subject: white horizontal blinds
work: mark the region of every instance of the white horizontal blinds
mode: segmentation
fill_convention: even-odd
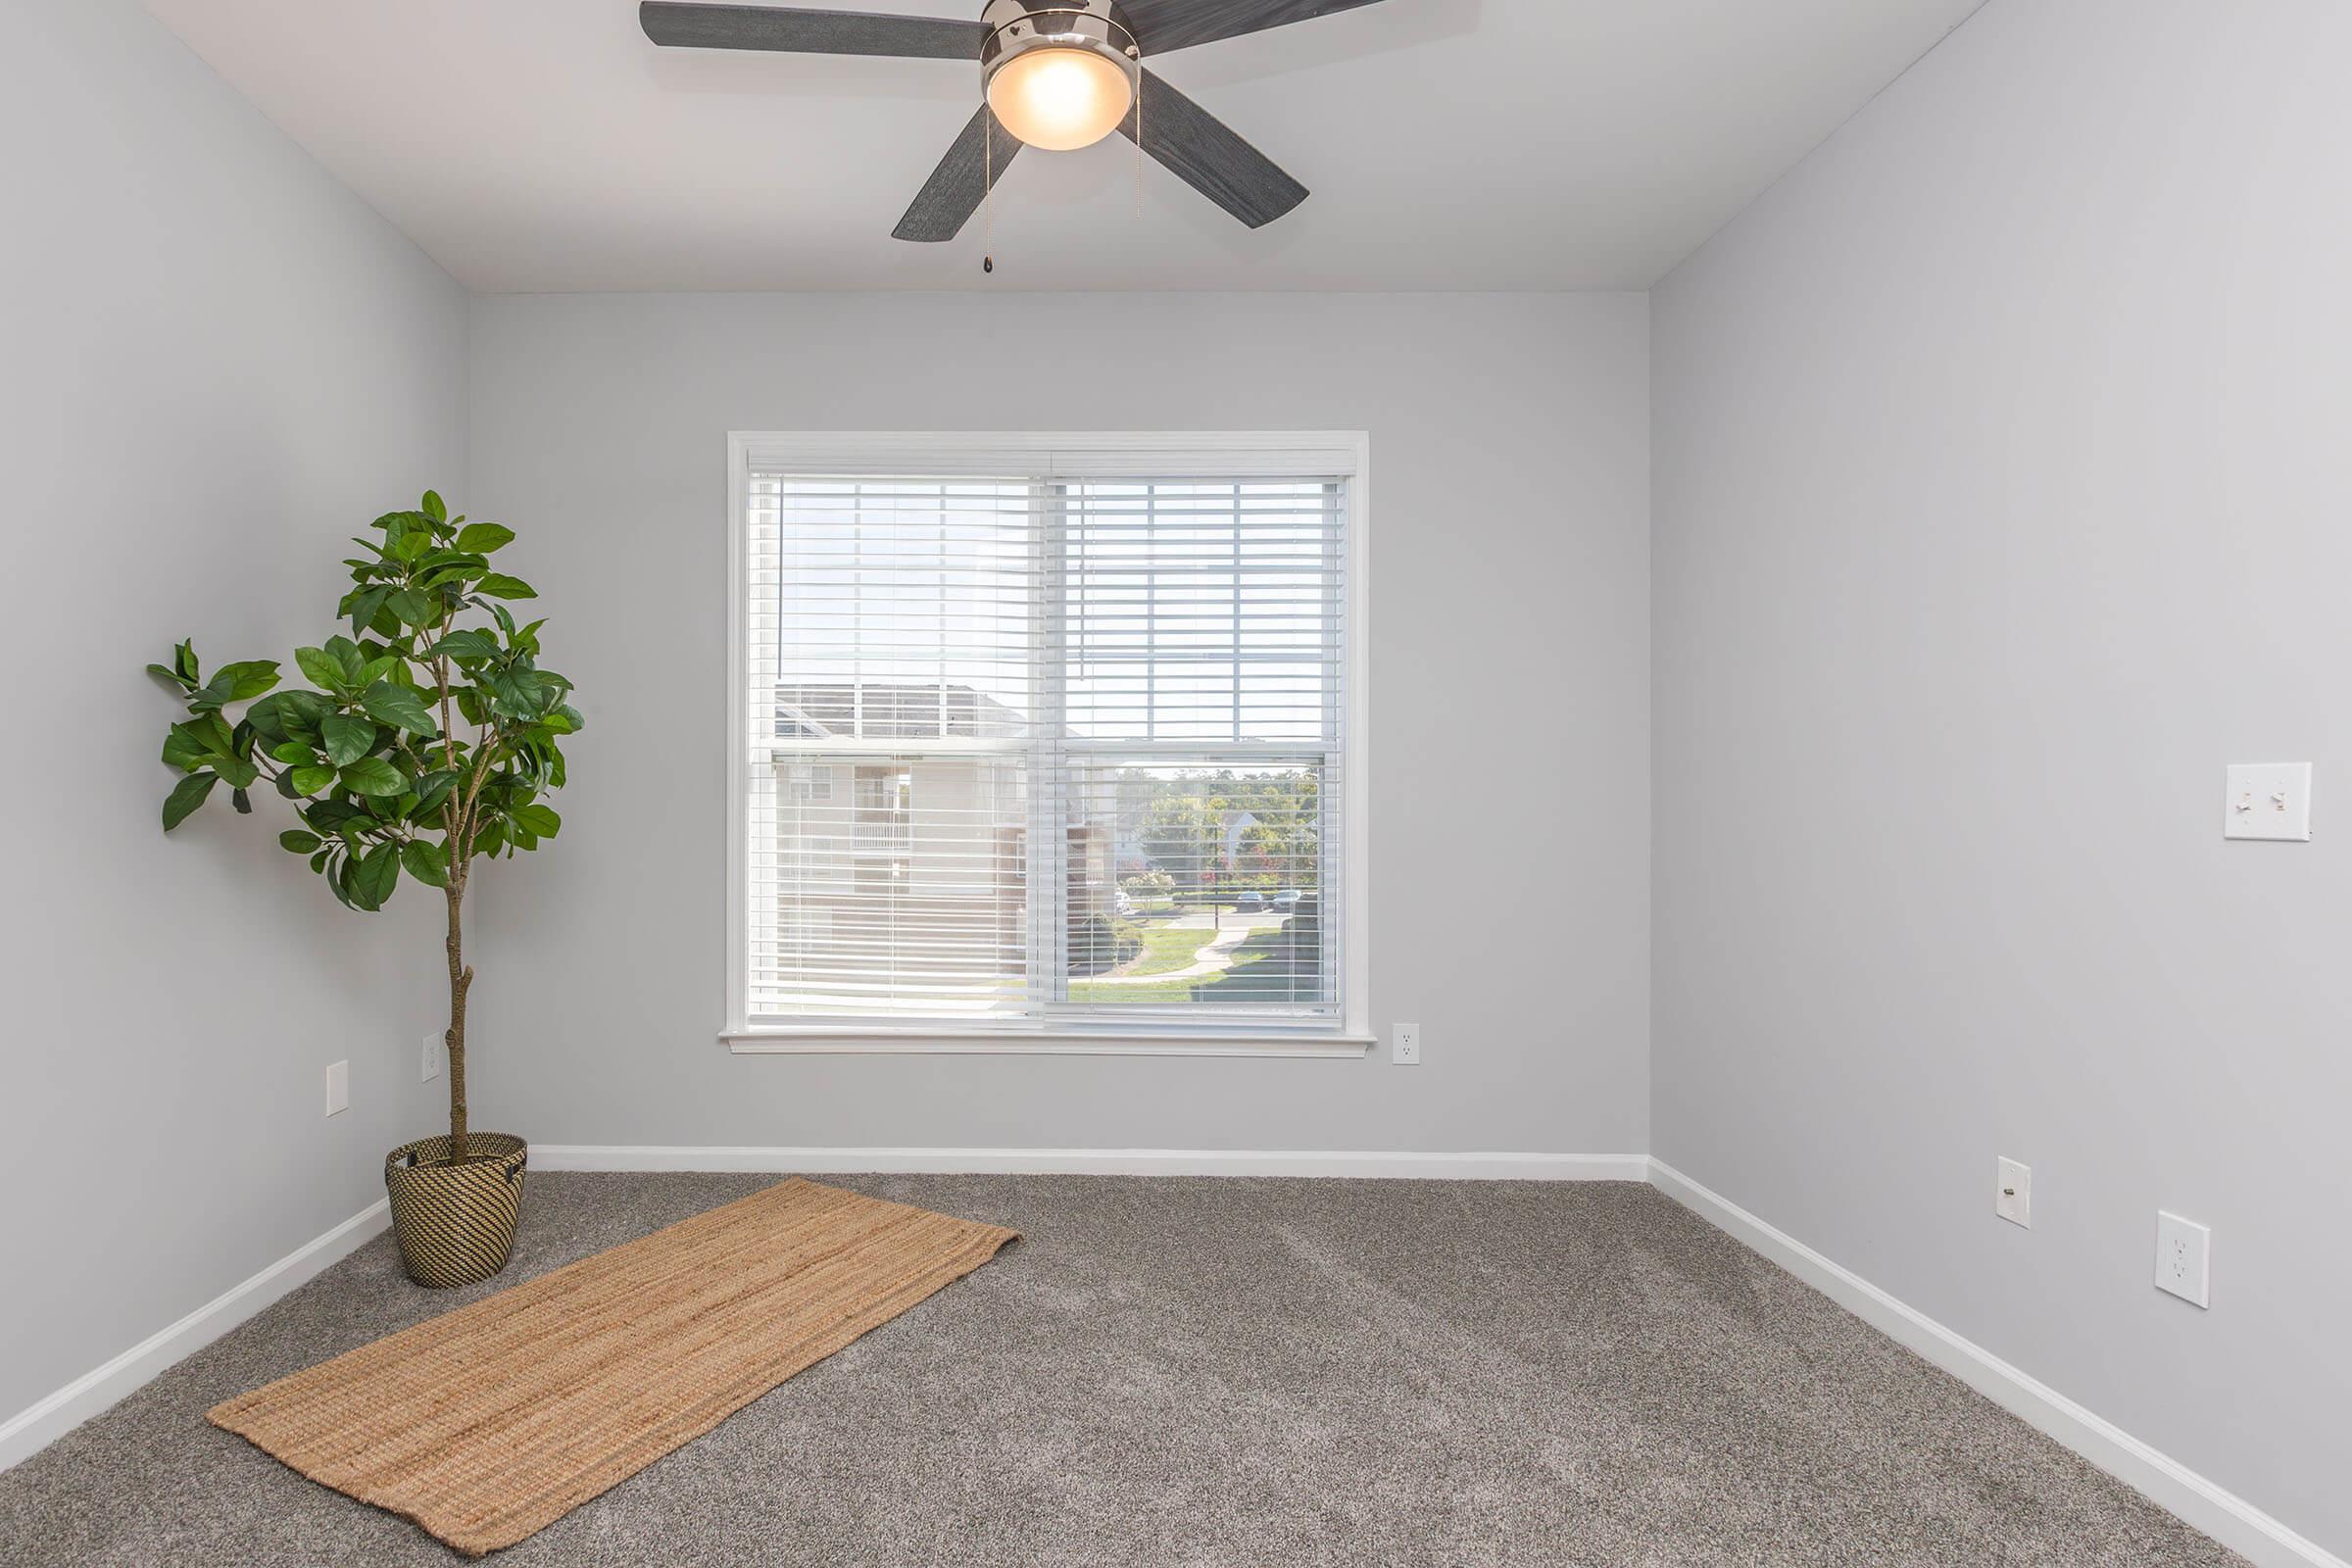
[[[749,652],[748,1015],[755,1020],[823,1017],[882,1020],[1016,1018],[1031,1010],[1026,854],[1037,606],[1036,483],[1023,477],[960,479],[811,476],[755,472],[750,479],[746,620]]]
[[[1062,475],[1043,457],[1004,477],[830,476],[752,467],[748,523],[749,1019],[1083,1027],[1096,1023],[1330,1025],[1339,1015],[1347,482],[1332,476],[1149,477],[1146,467]]]
[[[1053,790],[1068,814],[1068,947],[1061,1004],[1073,1011],[1123,1016],[1325,1019],[1338,1014],[1337,873],[1343,778],[1345,484],[1335,476],[1220,479],[1086,478],[1061,484],[1063,735],[1052,765]]]

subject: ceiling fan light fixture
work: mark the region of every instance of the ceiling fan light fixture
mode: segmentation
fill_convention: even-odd
[[[1004,129],[1023,144],[1049,151],[1074,150],[1094,144],[1115,131],[1134,108],[1140,66],[1132,37],[1108,13],[1107,3],[1030,7],[1017,0],[994,0],[985,19],[993,25],[982,54],[987,104]]]

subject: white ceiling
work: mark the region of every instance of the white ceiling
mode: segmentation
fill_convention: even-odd
[[[1982,0],[1388,0],[1351,12],[1171,54],[1150,63],[1311,188],[1303,206],[1258,232],[1246,229],[1152,163],[1142,173],[1123,137],[1068,155],[1025,152],[999,182],[994,219],[998,287],[1160,289],[1644,289],[1975,9]],[[976,64],[656,49],[639,30],[634,0],[149,0],[151,10],[292,136],[477,292],[980,287],[981,221],[947,246],[898,242],[890,230],[979,100]],[[848,0],[847,9],[977,17],[980,0]]]

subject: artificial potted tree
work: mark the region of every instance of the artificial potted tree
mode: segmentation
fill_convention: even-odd
[[[535,849],[562,826],[543,797],[565,781],[561,740],[582,726],[569,680],[539,665],[541,619],[518,625],[507,603],[536,597],[529,584],[492,568],[489,558],[515,536],[506,527],[450,516],[439,495],[427,491],[418,510],[383,515],[349,565],[354,584],[337,609],[353,630],[293,655],[309,688],[282,688],[276,661],[234,662],[204,677],[191,643],[177,644],[171,664],[147,666],[186,705],[188,718],[170,727],[162,760],[182,774],[163,805],[163,828],[172,830],[225,782],[236,811],[250,812],[253,788],[266,783],[290,802],[302,825],[279,833],[281,847],[302,857],[347,908],[378,911],[404,876],[441,892],[447,910],[449,1132],[392,1150],[384,1170],[400,1253],[412,1279],[437,1289],[475,1282],[505,1267],[518,1211],[527,1147],[517,1136],[469,1130],[466,1100],[466,1002],[473,975],[463,955],[463,903],[474,861]]]

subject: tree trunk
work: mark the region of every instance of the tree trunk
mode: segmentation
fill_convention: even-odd
[[[462,879],[453,879],[447,888],[448,933],[446,944],[450,981],[450,1021],[445,1037],[450,1084],[450,1140],[448,1158],[453,1163],[466,1159],[467,1152],[467,1107],[466,1094],[466,1007],[473,971],[463,963],[461,911],[464,888]]]

